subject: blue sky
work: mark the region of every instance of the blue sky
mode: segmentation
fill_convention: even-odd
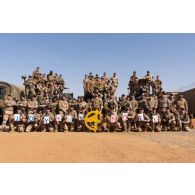
[[[85,74],[91,72],[101,74],[105,71],[111,76],[114,71],[119,75],[120,85],[117,94],[127,93],[127,87],[130,76],[135,69],[139,77],[143,77],[148,69],[154,75],[159,74],[164,84],[165,91],[172,91],[189,84],[195,81],[195,34],[0,34],[0,65],[1,69],[0,80],[9,82],[18,85],[22,85],[21,75],[25,74],[29,75],[34,70],[36,66],[40,66],[42,73],[47,73],[52,70],[63,75],[67,84],[70,89],[69,92],[73,92],[75,96],[83,94],[82,81]]]

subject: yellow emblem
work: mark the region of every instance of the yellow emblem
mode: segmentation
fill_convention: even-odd
[[[101,118],[102,114],[97,110],[96,111],[92,111],[87,113],[84,119],[85,125],[87,128],[95,132],[96,132],[98,128],[98,124],[102,123],[101,122]]]

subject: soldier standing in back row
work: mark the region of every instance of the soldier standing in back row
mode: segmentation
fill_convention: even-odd
[[[101,98],[97,96],[99,95],[98,94],[94,94],[94,98],[92,100],[92,105],[91,103],[92,110],[99,110],[101,113],[103,106],[103,102]]]
[[[159,78],[159,75],[157,75],[156,80],[154,82],[154,87],[153,91],[156,95],[157,94],[161,93],[162,89],[162,82]]]
[[[132,76],[130,77],[129,86],[130,91],[130,95],[133,95],[136,91],[138,87],[138,82],[139,80],[136,74],[136,71],[134,71]]]
[[[165,92],[163,92],[160,94],[160,98],[158,100],[158,111],[160,112],[165,111],[167,107],[170,107],[170,103],[169,99],[165,96]]]
[[[134,96],[130,96],[128,101],[129,101],[130,106],[132,110],[132,111],[137,112],[138,107],[138,103]]]
[[[5,98],[5,106],[3,118],[3,123],[1,128],[3,131],[6,129],[7,121],[9,124],[13,122],[14,106],[16,106],[16,102],[13,100],[11,95],[8,95],[6,100]]]
[[[184,99],[182,92],[179,96],[179,98],[176,102],[176,106],[177,110],[184,109],[187,113],[188,111],[188,104],[185,98]]]
[[[108,77],[105,71],[103,75],[103,80],[107,83],[109,79],[109,75]]]
[[[152,86],[153,87],[154,78],[151,74],[150,71],[147,71],[147,73],[144,77],[145,81],[146,79],[146,84],[149,91],[150,93],[150,87]]]
[[[28,102],[25,98],[25,97],[22,96],[20,101],[17,102],[17,107],[20,107],[23,113],[26,113],[27,109]]]
[[[189,125],[190,123],[190,118],[188,114],[185,109],[181,109],[178,115],[178,120],[180,131],[190,131]]]
[[[32,96],[32,99],[30,101],[29,100],[27,105],[28,107],[28,111],[29,113],[33,113],[38,107],[38,103],[36,99],[36,96]]]

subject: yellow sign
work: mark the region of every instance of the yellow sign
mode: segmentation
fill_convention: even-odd
[[[96,132],[98,128],[98,124],[102,123],[101,122],[101,116],[102,116],[100,112],[97,110],[96,111],[92,111],[87,113],[84,119],[85,125],[87,128],[95,132]]]

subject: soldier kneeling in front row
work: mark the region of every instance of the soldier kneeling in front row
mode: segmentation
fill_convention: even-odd
[[[134,130],[136,128],[135,125],[136,127],[135,123],[135,119],[136,113],[134,111],[133,112],[131,108],[129,109],[127,105],[124,110],[125,111],[122,111],[120,115],[120,119],[123,129],[124,132],[128,132],[132,130],[134,126]]]
[[[25,131],[28,132],[34,131],[38,131],[39,130],[39,126],[41,118],[40,114],[36,111],[38,110],[36,110],[28,112],[27,121],[27,126]]]
[[[137,129],[139,132],[146,131],[152,131],[152,129],[150,125],[150,119],[148,115],[144,113],[144,109],[142,108],[141,108],[136,116],[136,119]]]
[[[40,126],[41,131],[44,132],[48,131],[50,132],[54,132],[55,128],[55,118],[53,114],[53,112],[52,114],[48,108],[43,115],[41,119]]]
[[[119,118],[116,111],[115,111],[113,107],[109,112],[106,118],[107,119],[108,127],[109,127],[108,130],[109,131],[115,132],[117,130],[122,129],[122,128],[119,122]]]
[[[171,108],[167,107],[165,112],[164,109],[161,115],[163,130],[165,131],[170,130],[168,131],[172,130],[175,131],[176,129],[176,119],[174,114],[170,112],[170,109]]]
[[[160,114],[158,114],[156,109],[154,107],[153,110],[150,116],[151,120],[152,128],[153,133],[154,131],[159,132],[162,130],[161,119]]]
[[[186,111],[184,110],[186,109],[181,109],[178,115],[178,124],[181,132],[182,131],[190,131],[189,125],[190,123],[190,118]]]
[[[26,118],[25,114],[23,114],[21,108],[19,108],[18,107],[17,112],[18,113],[14,114],[14,122],[13,119],[11,123],[10,121],[10,128],[11,132],[16,131],[20,132],[24,132],[25,128]]]

